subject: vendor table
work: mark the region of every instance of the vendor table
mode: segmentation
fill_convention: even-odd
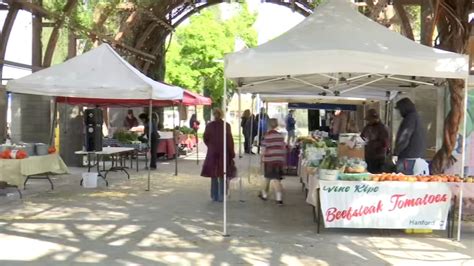
[[[47,179],[51,185],[51,189],[55,189],[53,183],[49,176],[52,174],[64,174],[68,173],[68,168],[58,154],[48,154],[50,155],[38,156],[33,156],[23,159],[0,159],[0,181],[4,181],[11,185],[18,187],[22,185],[26,190],[26,184],[29,179]]]
[[[448,237],[453,237],[454,221],[454,212],[458,201],[460,186],[463,185],[463,201],[467,206],[471,206],[474,195],[474,183],[415,182],[403,182],[397,181],[391,182],[353,181],[329,181],[319,180],[317,174],[308,174],[303,170],[307,175],[306,180],[302,178],[307,189],[307,195],[306,202],[313,206],[313,216],[317,226],[317,232],[319,233],[322,218],[326,227],[355,228],[404,229],[448,229]],[[446,195],[443,200],[430,202],[439,195]],[[361,210],[366,213],[360,215]],[[410,197],[415,200],[405,199]]]
[[[173,159],[176,154],[176,150],[175,143],[173,139],[174,138],[160,138],[159,141],[157,151],[157,153],[161,154],[165,154],[168,159]]]
[[[94,166],[91,162],[91,156],[94,155],[96,156],[95,165],[97,168],[98,175],[104,180],[108,187],[108,182],[106,178],[108,173],[112,171],[121,171],[126,174],[128,179],[130,179],[130,176],[126,169],[128,168],[123,160],[131,154],[135,154],[135,149],[127,147],[104,147],[102,151],[95,152],[95,151],[91,152],[85,151],[76,151],[75,154],[80,155],[88,155],[88,172],[90,172],[90,169]],[[110,168],[106,170],[105,165],[104,156],[111,156],[112,164]],[[103,171],[100,170],[100,163],[101,159],[103,163]],[[80,183],[82,186],[82,178]],[[104,174],[101,173],[104,172]]]
[[[178,142],[181,147],[185,147],[191,150],[197,145],[197,141],[196,136],[192,135],[180,135],[179,140],[179,142]]]

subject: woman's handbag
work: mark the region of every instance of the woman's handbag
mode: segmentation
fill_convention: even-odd
[[[235,163],[235,162],[232,158],[229,163],[229,169],[227,171],[227,177],[229,178],[233,178],[237,176],[237,169]]]

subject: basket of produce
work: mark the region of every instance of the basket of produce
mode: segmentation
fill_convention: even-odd
[[[349,181],[369,181],[373,179],[369,173],[341,173],[339,174],[339,178],[340,180]]]
[[[339,159],[337,156],[335,156],[328,151],[326,155],[321,162],[319,166],[319,179],[324,180],[334,181],[338,179],[338,174],[339,176],[340,169],[344,167],[344,165]]]
[[[339,172],[339,170],[319,169],[319,179],[329,181],[334,181],[338,180]]]

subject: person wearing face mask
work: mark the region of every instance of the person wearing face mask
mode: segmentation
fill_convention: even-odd
[[[403,118],[397,133],[394,151],[394,161],[396,161],[397,171],[409,175],[427,174],[427,163],[423,159],[426,149],[425,131],[420,117],[413,102],[408,98],[404,98],[397,102],[395,107]]]

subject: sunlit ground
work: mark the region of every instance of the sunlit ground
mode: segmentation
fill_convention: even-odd
[[[211,202],[209,198],[209,179],[199,177],[200,167],[196,163],[196,155],[179,161],[180,170],[178,176],[174,176],[174,163],[170,161],[160,165],[159,170],[153,173],[151,192],[146,192],[146,172],[137,173],[133,169],[131,180],[126,180],[121,173],[110,174],[110,188],[105,188],[102,184],[96,189],[84,189],[78,186],[80,169],[73,169],[77,175],[55,177],[57,188],[54,192],[48,191],[48,184],[41,180],[33,180],[23,202],[13,196],[0,198],[0,265],[62,265],[69,264],[132,265],[156,265],[165,264],[188,265],[233,265],[237,264],[274,265],[391,265],[474,265],[474,232],[472,225],[466,225],[461,243],[445,239],[445,232],[437,232],[431,235],[406,235],[399,231],[359,230],[324,230],[318,235],[313,221],[311,208],[306,204],[298,179],[289,177],[283,182],[286,190],[284,207],[278,207],[272,201],[262,202],[255,196],[259,181],[253,174],[250,178],[246,172],[249,157],[245,157],[238,162],[244,190],[241,196],[238,192],[239,181],[234,179],[228,208],[230,237],[222,237],[222,204]],[[251,162],[257,161],[252,157]]]

